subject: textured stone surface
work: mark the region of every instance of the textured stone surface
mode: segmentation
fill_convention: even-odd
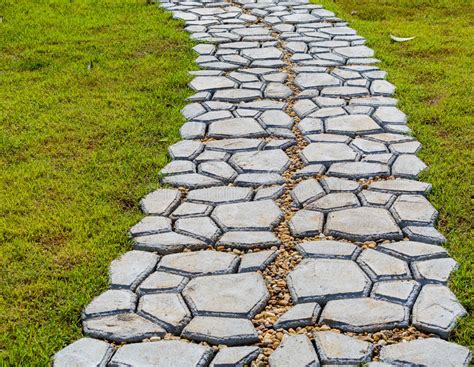
[[[244,346],[240,347],[229,347],[221,349],[219,351],[215,357],[211,362],[210,367],[227,367],[232,366],[239,367],[243,367],[250,364],[257,357],[260,352],[260,348],[253,346]]]
[[[215,242],[221,233],[220,228],[215,224],[213,220],[208,217],[193,217],[189,218],[182,218],[178,219],[175,223],[175,231],[182,234],[186,235],[211,244]]]
[[[90,338],[82,338],[64,348],[55,354],[53,358],[53,367],[88,366],[105,367],[114,351],[112,347],[107,343],[103,341]]]
[[[370,361],[372,350],[372,346],[370,343],[354,338],[334,332],[316,332],[314,335],[316,346],[321,363],[330,364],[357,364]]]
[[[307,209],[320,211],[326,213],[333,211],[338,210],[356,207],[360,206],[359,200],[355,194],[347,192],[341,193],[331,193],[320,198],[312,202],[306,206]]]
[[[372,249],[368,249],[363,251],[357,259],[357,261],[360,265],[371,278],[373,280],[404,279],[410,278],[410,271],[407,263],[394,257]]]
[[[426,283],[447,283],[448,279],[452,272],[458,268],[458,265],[456,261],[450,258],[441,258],[439,259],[433,259],[413,262],[412,267],[413,272],[415,279],[421,282]]]
[[[152,253],[140,251],[129,251],[116,260],[112,261],[109,270],[109,277],[111,288],[127,288],[133,290],[137,287],[140,282],[153,271],[158,261],[159,257]]]
[[[319,183],[316,179],[310,179],[312,178],[301,181],[297,184],[290,193],[295,205],[300,207],[317,199],[325,195],[325,192]]]
[[[215,205],[219,204],[246,201],[250,200],[252,190],[248,188],[236,187],[212,187],[214,188],[209,188],[194,190],[190,191],[187,196],[187,200],[198,203],[202,203],[206,204]]]
[[[296,237],[300,237],[313,236],[320,234],[322,232],[324,219],[324,214],[320,212],[302,209],[295,213],[288,223],[290,230],[291,234]]]
[[[82,314],[83,318],[103,316],[126,312],[130,311],[134,311],[137,298],[135,294],[129,290],[123,289],[114,289],[112,290],[108,290],[93,299],[90,304],[86,306]]]
[[[189,279],[185,277],[178,275],[165,272],[157,271],[148,276],[138,287],[136,291],[140,294],[154,293],[161,292],[178,292],[182,290],[187,283]]]
[[[339,143],[312,143],[303,149],[301,153],[302,160],[307,164],[314,163],[330,164],[335,162],[354,161],[358,159],[358,154],[352,149],[348,145]]]
[[[312,325],[315,325],[318,317],[321,311],[321,306],[317,303],[302,303],[294,306],[282,315],[279,318],[273,327],[276,329],[282,328],[285,329],[301,327]]]
[[[267,251],[250,252],[242,255],[239,268],[239,272],[251,272],[259,270],[263,271],[267,265],[269,265],[278,255],[277,251],[273,250],[265,250]]]
[[[401,226],[412,225],[428,225],[434,223],[437,217],[438,213],[435,208],[431,205],[425,197],[420,195],[400,195],[395,201],[391,209],[392,214],[396,220]]]
[[[318,357],[309,338],[305,335],[285,335],[283,338],[281,343],[277,349],[270,355],[269,364],[272,367],[302,366],[313,367],[320,366]]]
[[[413,280],[391,280],[387,281],[383,281],[375,283],[372,289],[371,294],[372,297],[377,298],[391,302],[398,303],[409,306],[413,304],[420,288],[420,284]]]
[[[154,216],[147,216],[138,223],[131,228],[129,232],[132,237],[136,236],[145,235],[155,234],[164,232],[168,232],[172,230],[171,221],[168,217]]]
[[[145,196],[141,201],[141,208],[145,214],[156,215],[169,215],[174,208],[178,205],[181,195],[178,190],[170,189],[159,189]]]
[[[320,241],[314,241],[304,242],[297,245],[296,248],[302,255],[306,257],[317,258],[331,258],[350,259],[355,257],[359,252],[359,248],[351,243],[328,240],[322,240]]]
[[[206,248],[208,244],[198,239],[173,232],[165,232],[165,233],[136,237],[134,240],[134,248],[138,250],[154,251],[160,254],[167,254],[181,251],[187,248],[196,250]]]
[[[419,242],[411,241],[401,241],[390,243],[382,244],[376,249],[384,252],[403,259],[407,261],[417,260],[421,260],[433,258],[446,257],[448,252],[443,248],[439,246]]]

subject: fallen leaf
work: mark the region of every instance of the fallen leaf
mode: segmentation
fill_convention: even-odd
[[[390,37],[393,41],[398,42],[406,42],[412,40],[416,38],[415,36],[411,37],[404,38],[402,37],[398,37],[390,34]]]

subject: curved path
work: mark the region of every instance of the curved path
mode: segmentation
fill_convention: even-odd
[[[172,160],[163,170],[162,182],[172,188],[152,191],[141,202],[146,217],[130,230],[135,248],[110,264],[110,289],[94,299],[82,313],[85,337],[55,354],[55,366],[242,366],[246,364],[280,366],[356,365],[369,362],[369,366],[467,366],[471,355],[467,348],[445,341],[459,317],[467,313],[446,285],[449,275],[458,266],[441,245],[446,239],[433,227],[438,213],[425,197],[432,186],[415,180],[426,167],[416,155],[421,146],[410,134],[406,115],[396,107],[395,87],[385,80],[386,73],[378,68],[373,50],[363,45],[366,41],[331,12],[305,1],[236,0],[232,2],[202,1],[177,1],[161,3],[176,18],[183,19],[193,39],[202,42],[194,47],[201,70],[196,72],[190,86],[195,92],[182,112],[187,121],[180,130],[183,140],[168,148]]]

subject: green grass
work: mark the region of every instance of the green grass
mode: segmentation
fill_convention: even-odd
[[[474,260],[474,239],[472,230],[473,166],[474,122],[474,97],[472,63],[474,56],[474,29],[472,19],[474,5],[471,1],[449,0],[321,0],[315,1],[336,12],[338,16],[349,21],[351,26],[368,39],[368,45],[376,51],[376,57],[381,60],[380,67],[389,73],[389,80],[397,86],[397,97],[400,101],[399,106],[409,117],[409,124],[418,140],[423,144],[423,149],[419,155],[431,168],[422,178],[434,186],[430,199],[440,213],[438,227],[448,240],[447,247],[450,253],[460,264],[460,268],[450,282],[452,289],[471,315],[461,320],[451,339],[474,349],[474,325],[472,315],[474,308],[473,268]],[[415,40],[405,43],[395,43],[390,40],[389,34],[405,37],[416,36]]]
[[[169,15],[142,0],[107,1],[103,0],[0,0],[0,15],[4,17],[0,27],[0,152],[1,161],[0,224],[0,365],[47,365],[51,354],[80,337],[80,310],[107,286],[107,269],[110,261],[131,247],[126,234],[129,227],[142,217],[138,205],[140,197],[157,185],[157,173],[167,160],[167,146],[179,138],[178,129],[183,120],[179,112],[187,95],[188,70],[192,68],[194,57],[188,37]]]

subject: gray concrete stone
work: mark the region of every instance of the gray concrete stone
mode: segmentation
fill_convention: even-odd
[[[262,200],[260,201],[224,204],[219,205],[213,210],[212,217],[224,231],[244,230],[245,231],[268,231],[272,229],[280,222],[283,217],[283,214],[278,206],[271,200]]]
[[[191,202],[207,204],[212,205],[217,205],[227,203],[232,203],[245,201],[249,201],[251,198],[253,193],[251,189],[247,188],[237,187],[230,187],[217,187],[194,190],[190,191],[187,196],[187,200]]]
[[[270,356],[269,360],[268,360],[270,367],[285,367],[289,366],[300,367],[319,367],[320,365],[318,357],[312,343],[306,335],[285,335],[282,340],[281,344],[279,346]]]
[[[282,196],[285,191],[285,187],[282,185],[277,185],[279,186],[274,186],[264,187],[260,188],[256,191],[254,199],[255,201],[259,200],[272,199],[277,199]]]
[[[115,289],[111,290],[108,290],[97,296],[87,305],[82,313],[83,319],[94,317],[105,316],[114,314],[134,311],[137,299],[137,296],[129,290],[125,289]]]
[[[300,121],[300,122],[297,126],[300,131],[303,135],[316,134],[320,134],[323,130],[323,122],[319,118],[307,117]]]
[[[275,324],[273,325],[274,329],[285,329],[301,327],[312,325],[314,325],[317,323],[317,319],[321,311],[321,306],[317,303],[302,303],[294,306],[282,315],[279,318]]]
[[[218,345],[225,344],[223,345],[233,346],[249,344],[258,342],[258,334],[251,321],[247,319],[238,318],[210,317],[199,316],[193,318],[183,331],[182,336],[195,341],[203,341],[211,344]]]
[[[178,219],[175,223],[175,232],[183,234],[192,237],[210,244],[213,244],[221,234],[220,228],[215,224],[213,220],[208,217],[191,217],[187,218],[182,218]]]
[[[189,120],[201,114],[206,112],[206,111],[203,106],[199,103],[192,103],[187,105],[180,111],[185,118]]]
[[[216,179],[227,183],[233,181],[237,175],[237,173],[228,163],[221,161],[207,161],[209,162],[204,162],[200,164],[198,168],[198,172],[209,176]]]
[[[261,97],[261,93],[259,90],[245,89],[223,89],[215,92],[212,100],[231,102],[235,103],[240,102],[251,101],[257,98]]]
[[[344,238],[355,241],[366,241],[384,239],[398,240],[402,238],[402,234],[399,228],[390,214],[387,210],[379,208],[362,207],[358,208],[352,208],[329,213],[327,219],[326,226],[324,232],[327,235]]]
[[[415,279],[423,283],[442,283],[446,284],[452,272],[458,268],[458,265],[456,261],[450,258],[441,258],[437,259],[432,259],[412,262],[412,269]]]
[[[412,141],[408,142],[392,144],[389,147],[390,151],[397,154],[416,154],[421,148],[421,144],[417,141]]]
[[[377,108],[372,116],[375,120],[382,124],[407,124],[407,116],[401,111],[397,108],[392,106],[382,106]]]
[[[409,279],[411,275],[408,265],[405,261],[372,249],[363,250],[357,260],[359,264],[371,278],[374,281],[401,279]]]
[[[124,343],[139,342],[147,338],[154,337],[161,337],[165,335],[166,331],[160,326],[134,313],[121,313],[115,315],[96,318],[86,320],[83,324],[84,334],[93,338],[102,339],[117,343]]]
[[[395,194],[420,194],[425,195],[431,191],[431,184],[426,183],[407,179],[396,179],[390,180],[375,181],[369,184],[369,189],[375,191],[390,193]]]
[[[312,143],[307,146],[301,151],[300,155],[304,163],[307,164],[321,163],[322,164],[328,165],[335,162],[343,162],[354,161],[358,160],[359,156],[355,151],[345,144],[337,143]]]
[[[321,92],[321,96],[334,97],[349,98],[361,96],[369,95],[369,91],[366,87],[352,86],[339,86],[337,87],[325,87]]]
[[[297,170],[293,176],[294,179],[307,177],[311,177],[319,175],[322,175],[325,171],[325,166],[321,164],[309,164],[301,169]]]
[[[370,361],[373,348],[371,344],[365,341],[335,332],[328,331],[314,333],[315,343],[321,363],[338,365],[339,364],[358,364]]]
[[[262,123],[265,127],[269,127],[290,128],[292,127],[294,122],[292,118],[282,111],[274,110],[269,110],[262,113],[259,118]]]
[[[283,54],[278,48],[274,47],[263,47],[265,48],[260,48],[246,49],[242,50],[241,54],[246,57],[252,60],[273,59],[280,59],[283,55]]]
[[[357,181],[350,180],[342,178],[334,177],[326,177],[321,180],[321,184],[327,192],[351,192],[355,193],[359,192],[361,188]]]
[[[367,206],[380,207],[387,209],[392,205],[396,198],[394,195],[386,193],[367,190],[364,190],[358,195],[363,206]]]
[[[157,255],[149,252],[139,251],[128,251],[119,258],[115,260],[110,264],[109,271],[110,288],[125,288],[133,291],[154,269],[159,259]]]
[[[264,95],[266,98],[283,99],[290,97],[292,93],[291,89],[283,83],[279,83],[271,82],[272,83],[268,83],[266,89],[265,87]]]
[[[137,309],[137,313],[147,318],[152,320],[173,334],[179,334],[187,323],[191,320],[191,315],[181,295],[174,293],[159,293],[155,294],[147,294],[141,297]]]
[[[140,295],[163,292],[179,292],[182,290],[189,280],[189,279],[180,275],[168,273],[167,272],[157,271],[148,276],[137,288],[137,293]]]
[[[169,153],[172,159],[179,159],[192,160],[204,149],[204,145],[199,142],[191,140],[183,140],[172,145],[168,149]]]
[[[287,280],[289,291],[295,303],[308,302],[317,302],[323,304],[333,299],[363,296],[368,295],[372,283],[369,279],[356,263],[350,260],[336,259],[322,259],[305,259],[292,271],[288,275]]]
[[[214,91],[219,89],[234,88],[238,87],[236,83],[228,78],[223,76],[199,76],[190,81],[189,85],[193,90],[198,91]]]
[[[208,347],[179,340],[162,340],[160,341],[123,345],[114,355],[110,363],[110,367],[135,366],[160,367],[204,367],[211,361],[213,354],[212,349]]]
[[[84,337],[67,346],[55,354],[53,358],[53,367],[86,367],[90,366],[105,367],[115,350],[109,344],[103,341],[90,338]]]
[[[331,193],[324,196],[310,203],[306,207],[306,209],[320,211],[326,213],[337,210],[351,208],[360,206],[359,200],[355,194],[347,192],[340,193]]]
[[[267,251],[249,252],[241,256],[241,259],[239,268],[239,272],[254,272],[259,270],[262,271],[278,256],[278,252],[274,250],[265,250]]]
[[[417,366],[444,367],[457,367],[468,366],[471,360],[472,355],[468,348],[452,343],[435,338],[428,338],[426,339],[419,339],[401,343],[383,346],[380,352],[380,359],[384,362],[393,363],[398,366],[404,365]]]
[[[384,252],[407,261],[422,260],[447,257],[448,255],[446,250],[442,247],[435,245],[412,241],[401,241],[390,243],[382,244],[377,247],[377,250]]]
[[[403,154],[398,156],[398,157],[395,161],[392,166],[392,175],[400,177],[413,178],[417,178],[421,172],[427,168],[426,164],[419,159],[416,155],[412,154]]]
[[[387,149],[385,145],[379,142],[377,142],[362,138],[356,138],[351,142],[351,146],[355,147],[358,150],[362,153],[368,154],[373,153],[383,153],[387,152]]]
[[[198,251],[196,252],[186,252],[167,255],[163,257],[158,266],[157,270],[176,274],[188,277],[193,277],[207,275],[226,274],[236,272],[239,264],[239,257],[231,253],[220,252],[216,251]]]
[[[290,193],[295,205],[301,207],[318,199],[324,196],[325,192],[319,183],[316,179],[311,178],[302,181],[297,184]]]
[[[366,115],[349,115],[345,116],[333,117],[326,120],[325,125],[325,129],[326,133],[330,133],[350,135],[356,135],[369,134],[379,132],[383,130],[373,119]]]
[[[346,259],[353,259],[357,256],[359,252],[359,248],[351,243],[338,241],[326,240],[322,240],[318,241],[314,241],[304,242],[296,245],[296,249],[305,257],[316,258],[323,258]]]
[[[340,162],[331,164],[326,174],[345,178],[356,179],[376,177],[380,176],[385,177],[390,175],[390,169],[388,165],[379,163],[369,162]]]
[[[189,202],[184,202],[178,206],[172,213],[170,217],[174,219],[192,217],[201,216],[205,216],[209,215],[213,208],[214,207],[204,204],[195,203]],[[149,234],[154,234],[152,233],[146,233]],[[149,217],[152,218],[154,217]]]
[[[370,92],[372,96],[387,96],[389,97],[393,95],[396,89],[394,85],[385,80],[374,80],[371,84],[370,88]]]
[[[191,173],[189,174],[184,174],[173,176],[167,176],[161,179],[162,183],[177,187],[182,187],[190,189],[204,188],[221,185],[224,183],[219,180],[201,174],[195,173]]]
[[[437,334],[444,338],[448,337],[450,332],[455,326],[458,318],[468,314],[456,298],[454,294],[445,285],[428,284],[423,287],[413,307],[412,320],[413,325],[419,329],[427,332]]]
[[[183,294],[193,314],[199,316],[211,316],[252,318],[264,307],[269,296],[265,283],[261,275],[256,273],[239,273],[237,274],[215,275],[194,278],[189,282],[183,292]]]
[[[414,225],[430,225],[434,223],[437,218],[438,213],[425,197],[421,195],[400,195],[395,201],[391,208],[391,212],[395,219],[401,226]]]
[[[181,174],[194,173],[196,169],[194,163],[190,161],[184,160],[174,160],[167,164],[160,172],[163,175],[170,175]]]
[[[299,73],[295,79],[295,83],[297,87],[301,89],[316,88],[320,88],[330,86],[337,86],[341,85],[341,81],[337,78],[329,74],[325,73]]]
[[[295,213],[288,223],[289,228],[291,233],[294,237],[302,237],[315,236],[321,233],[323,229],[324,219],[324,213],[310,210],[302,209]]]
[[[135,237],[134,240],[134,249],[139,250],[156,252],[160,254],[166,254],[178,252],[187,249],[197,250],[206,248],[208,245],[204,242],[195,238],[176,233],[177,232],[166,232],[164,233]]]
[[[243,173],[238,175],[234,182],[234,184],[238,186],[259,188],[259,187],[263,186],[280,185],[284,183],[284,180],[282,175],[278,173],[272,172],[266,172],[264,173]]]
[[[375,298],[405,305],[406,306],[411,306],[414,302],[417,295],[421,287],[419,283],[413,280],[391,280],[387,281],[376,282],[373,287],[371,292],[371,296]]]
[[[250,152],[235,153],[231,158],[229,162],[241,173],[248,173],[257,172],[255,173],[272,172],[282,173],[287,169],[290,164],[290,160],[283,150],[279,149],[272,149],[274,150],[269,150]]]
[[[232,118],[230,119],[218,120],[211,123],[208,130],[208,137],[213,138],[230,138],[238,136],[244,138],[254,138],[267,136],[268,134],[263,128],[255,119],[251,118]]]
[[[154,215],[159,215],[168,216],[176,207],[178,205],[181,198],[181,194],[179,190],[173,189],[158,189],[148,194],[141,200],[140,204],[142,209],[145,214]]]
[[[403,228],[403,232],[409,239],[413,241],[417,241],[429,243],[440,245],[446,242],[446,238],[438,231],[434,227],[430,226],[408,226]]]
[[[165,232],[168,232],[172,230],[171,221],[168,217],[154,216],[147,216],[129,230],[129,233],[131,237],[154,234]]]
[[[264,141],[259,139],[241,138],[230,138],[228,139],[215,140],[207,142],[206,147],[207,150],[225,152],[230,153],[242,151],[251,151],[256,150],[264,146]]]
[[[262,248],[266,248],[280,245],[280,241],[273,232],[259,231],[242,231],[231,231],[224,233],[217,243],[218,246],[223,246],[231,248],[243,249]]]
[[[326,324],[332,327],[345,331],[358,332],[372,332],[397,328],[408,327],[409,313],[407,308],[401,305],[371,298],[354,298],[352,299],[341,299],[329,301],[323,310],[320,319],[320,323]]]
[[[260,353],[261,349],[255,346],[244,346],[240,347],[229,347],[221,349],[219,351],[215,357],[211,362],[210,367],[243,367],[250,364],[253,360],[255,360]]]

